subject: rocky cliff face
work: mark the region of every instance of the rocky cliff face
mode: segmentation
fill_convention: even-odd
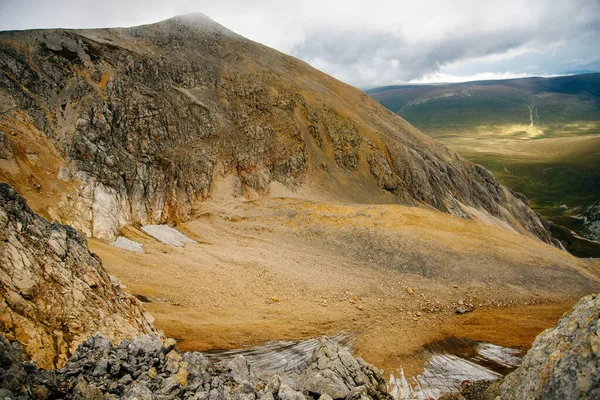
[[[84,236],[69,226],[49,222],[32,212],[23,198],[5,183],[0,184],[0,331],[9,340],[19,342],[23,347],[24,352],[42,368],[62,366],[79,345],[95,332],[100,330],[113,341],[153,331],[151,316],[145,314],[139,301],[123,292],[119,283],[108,276],[99,258],[88,251]]]
[[[281,184],[306,196],[356,202],[400,203],[430,207],[462,217],[477,215],[505,221],[516,230],[550,242],[547,226],[520,200],[499,184],[490,172],[463,159],[427,137],[363,93],[313,69],[306,64],[234,34],[203,16],[191,15],[141,27],[123,29],[4,32],[0,34],[0,141],[7,144],[0,155],[0,178],[7,180],[36,204],[36,209],[97,237],[110,238],[126,223],[158,223],[188,218],[194,203],[212,194],[217,176],[231,176],[233,193],[251,195],[268,194],[274,185]]]
[[[547,330],[538,336],[518,369],[506,377],[500,386],[501,399],[600,399],[600,297],[595,294],[582,298],[572,310],[561,318],[555,327]]]

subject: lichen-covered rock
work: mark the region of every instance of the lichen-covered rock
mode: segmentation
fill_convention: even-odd
[[[42,368],[61,367],[79,345],[96,331],[101,331],[113,341],[153,331],[151,317],[145,313],[140,302],[122,291],[118,282],[110,279],[98,257],[88,251],[84,236],[69,226],[49,222],[32,212],[23,198],[7,184],[0,182],[0,292],[0,332],[11,341],[18,341],[23,347],[23,351]]]
[[[547,330],[538,336],[524,358],[521,366],[505,378],[499,388],[500,397],[505,400],[534,399],[600,399],[600,296],[590,295],[583,298],[567,313],[559,321],[555,327]]]
[[[190,215],[194,203],[210,195],[215,175],[233,176],[240,184],[240,193],[267,194],[275,181],[293,190],[301,186],[309,193],[327,191],[326,196],[353,202],[387,202],[430,207],[462,217],[469,215],[464,208],[471,207],[545,241],[551,241],[547,226],[525,203],[503,188],[490,172],[463,159],[415,129],[362,92],[329,77],[302,62],[236,35],[203,15],[189,15],[141,27],[91,30],[44,30],[0,33],[0,101],[13,106],[8,112],[0,114],[0,126],[11,130],[15,136],[0,137],[7,145],[0,157],[18,158],[27,152],[26,136],[48,146],[61,162],[52,170],[24,168],[28,163],[13,161],[11,168],[0,169],[0,177],[23,186],[17,189],[46,194],[52,179],[72,184],[60,194],[62,200],[48,209],[49,214],[93,237],[114,239],[119,228],[128,223],[152,224],[185,219]]]
[[[314,352],[311,361],[299,381],[299,386],[302,390],[313,393],[325,394],[335,399],[340,399],[348,397],[353,399],[367,396],[376,398],[383,392],[386,385],[385,381],[378,370],[361,359],[354,358],[347,349],[332,341],[323,339]]]

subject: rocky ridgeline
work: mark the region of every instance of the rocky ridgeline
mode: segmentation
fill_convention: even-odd
[[[258,378],[245,358],[240,355],[225,364],[213,363],[200,353],[194,352],[180,353],[173,338],[164,340],[154,334],[137,336],[130,340],[123,340],[117,347],[102,334],[95,334],[81,345],[63,368],[49,371],[38,369],[33,362],[23,362],[19,344],[12,344],[0,337],[0,399],[50,399],[55,398],[78,399],[148,399],[268,400],[341,399],[390,399],[381,372],[360,359],[353,358],[349,351],[331,339],[321,339],[308,364],[294,379],[273,375],[267,378]],[[442,396],[443,400],[551,399],[600,399],[600,296],[591,295],[584,298],[552,328],[539,335],[518,369],[500,381],[463,382],[461,392]]]
[[[36,214],[28,207],[24,199],[7,184],[0,182],[0,332],[11,341],[18,341],[23,347],[24,352],[42,368],[51,368],[64,365],[71,353],[94,332],[101,331],[114,341],[141,334],[153,332],[152,317],[144,311],[140,302],[122,290],[119,283],[108,276],[99,258],[88,250],[85,238],[82,234],[69,226],[49,222]]]
[[[284,380],[275,375],[267,380],[258,379],[243,356],[238,356],[227,365],[212,364],[202,353],[192,352],[180,353],[176,347],[174,340],[168,339],[163,342],[155,335],[145,335],[134,337],[131,341],[125,340],[115,347],[104,335],[96,334],[80,346],[64,368],[51,371],[38,370],[32,363],[22,363],[19,348],[2,339],[0,343],[0,398],[30,398],[47,399],[56,398],[79,399],[130,399],[147,400],[156,399],[261,400],[346,399],[389,399],[385,391],[385,381],[375,368],[351,356],[349,352],[334,342],[323,339],[315,351],[311,362],[298,382]]]
[[[430,207],[466,218],[472,207],[550,243],[549,227],[527,205],[499,183],[488,170],[464,160],[438,143],[434,142],[360,91],[323,74],[304,63],[236,35],[201,14],[175,18],[155,24],[124,29],[20,31],[0,33],[0,140],[7,150],[0,155],[9,167],[0,170],[0,176],[32,195],[49,192],[53,182],[69,181],[69,188],[47,213],[91,236],[112,239],[125,223],[151,224],[186,219],[195,203],[210,195],[215,176],[232,176],[235,195],[268,194],[272,183],[279,183],[291,190],[327,182],[327,194],[352,202],[393,202]],[[25,138],[33,137],[40,146],[48,142],[49,152],[60,156],[62,167],[48,172]]]

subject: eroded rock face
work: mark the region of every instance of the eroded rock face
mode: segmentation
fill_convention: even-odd
[[[524,358],[521,366],[506,377],[500,386],[501,399],[600,399],[600,296],[591,295],[583,298],[566,314],[561,318],[555,327],[545,331],[537,337],[533,345]]]
[[[166,399],[255,400],[302,400],[314,398],[330,399],[325,392],[300,390],[294,382],[285,383],[276,374],[266,381],[256,378],[244,358],[240,356],[228,366],[210,363],[201,353],[194,352],[180,353],[172,339],[162,340],[155,335],[145,335],[126,340],[115,346],[104,336],[97,334],[81,345],[63,369],[51,371],[40,371],[30,364],[21,363],[19,349],[0,337],[0,350],[3,355],[0,365],[0,394],[42,398],[129,399]],[[345,390],[347,399],[390,399],[380,387],[369,383],[362,385],[351,383]],[[360,363],[350,356],[348,363]],[[364,363],[363,369],[375,369]],[[384,382],[380,377],[374,380],[378,383]],[[328,383],[325,379],[322,386],[326,388]],[[330,343],[324,345],[334,349]]]
[[[88,250],[84,236],[69,226],[49,222],[32,212],[23,198],[7,184],[0,183],[0,320],[0,332],[11,341],[18,341],[23,347],[24,352],[42,368],[62,366],[79,345],[96,331],[101,331],[113,341],[153,331],[152,317],[145,313],[138,300],[122,291],[119,283],[108,276],[99,258]]]
[[[123,29],[4,32],[0,34],[0,104],[7,104],[7,112],[0,113],[0,128],[13,133],[5,137],[13,150],[0,155],[11,159],[27,153],[21,137],[44,137],[66,164],[49,174],[55,179],[70,180],[73,192],[63,193],[62,204],[49,212],[88,235],[114,240],[117,230],[126,223],[153,224],[188,218],[194,203],[210,195],[216,175],[234,176],[242,193],[267,194],[274,181],[293,189],[313,186],[327,195],[354,202],[390,202],[427,206],[459,216],[466,216],[465,204],[551,243],[547,227],[526,204],[503,188],[490,172],[461,158],[424,135],[360,91],[315,70],[304,63],[236,35],[203,16],[176,17],[153,25]],[[22,165],[15,161],[13,167],[0,171],[1,177],[28,190],[35,184],[37,193],[43,193],[48,176],[40,172],[40,178],[32,181]]]

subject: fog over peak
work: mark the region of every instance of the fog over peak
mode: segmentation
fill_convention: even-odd
[[[1,0],[0,30],[62,27],[79,28],[130,26],[160,21],[177,15],[200,12],[239,34],[299,58],[345,82],[361,87],[367,87],[413,81],[420,82],[470,80],[478,77],[497,78],[558,74],[573,70],[600,70],[600,3],[596,0],[576,0],[564,1],[524,0],[484,1],[475,0],[403,1],[381,1],[367,2],[348,0],[294,2],[287,0],[273,2],[264,0],[250,1],[229,0],[211,1],[176,0],[166,2],[155,0],[107,0],[103,2],[80,0]]]

